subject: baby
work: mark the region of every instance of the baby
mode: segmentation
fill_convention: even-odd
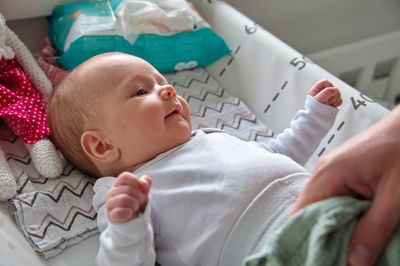
[[[304,111],[299,111],[291,123],[291,127],[267,143],[245,142],[220,130],[210,129],[192,131],[189,105],[174,89],[161,74],[145,61],[134,56],[118,53],[108,53],[91,58],[71,72],[55,91],[49,104],[49,119],[54,141],[63,152],[66,158],[84,172],[97,177],[93,204],[98,213],[98,224],[100,232],[100,247],[96,261],[98,265],[154,265],[156,260],[163,266],[194,265],[239,265],[244,258],[258,250],[265,237],[285,220],[290,209],[309,174],[302,166],[308,159],[332,125],[337,113],[337,108],[342,102],[339,90],[326,80],[318,82],[310,89]]]

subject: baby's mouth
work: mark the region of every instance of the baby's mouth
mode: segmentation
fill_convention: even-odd
[[[168,114],[165,117],[165,119],[175,115],[182,115],[183,112],[182,107],[181,105],[176,105],[174,109]]]

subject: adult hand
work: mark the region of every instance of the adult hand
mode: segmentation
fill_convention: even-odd
[[[361,265],[366,266],[374,264],[390,238],[393,231],[400,221],[400,105],[376,124],[347,141],[337,148],[323,157],[318,163],[312,175],[295,204],[291,214],[293,214],[310,203],[334,196],[345,195],[357,195],[372,200],[370,208],[355,226],[352,237],[349,243],[348,264],[353,265]]]

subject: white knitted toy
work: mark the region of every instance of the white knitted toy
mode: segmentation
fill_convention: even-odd
[[[16,60],[27,75],[32,83],[42,95],[44,102],[50,96],[52,89],[52,85],[44,73],[39,67],[31,53],[14,32],[13,32],[6,26],[4,17],[0,14],[0,57],[1,63],[7,60]],[[43,176],[49,178],[55,178],[61,174],[63,165],[62,161],[52,142],[45,137],[32,144],[24,143],[30,155],[32,161],[38,172]],[[2,201],[12,198],[16,193],[16,181],[6,159],[4,152],[0,149],[0,200]],[[6,93],[0,95],[0,100],[5,102],[7,99]],[[14,124],[17,128],[20,126]]]

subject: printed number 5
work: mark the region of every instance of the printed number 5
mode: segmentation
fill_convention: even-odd
[[[302,56],[302,59],[300,59],[296,57],[290,61],[290,64],[293,65],[293,66],[298,68],[298,70],[301,70],[306,67],[307,63],[312,63],[312,61],[308,59],[304,56]]]

